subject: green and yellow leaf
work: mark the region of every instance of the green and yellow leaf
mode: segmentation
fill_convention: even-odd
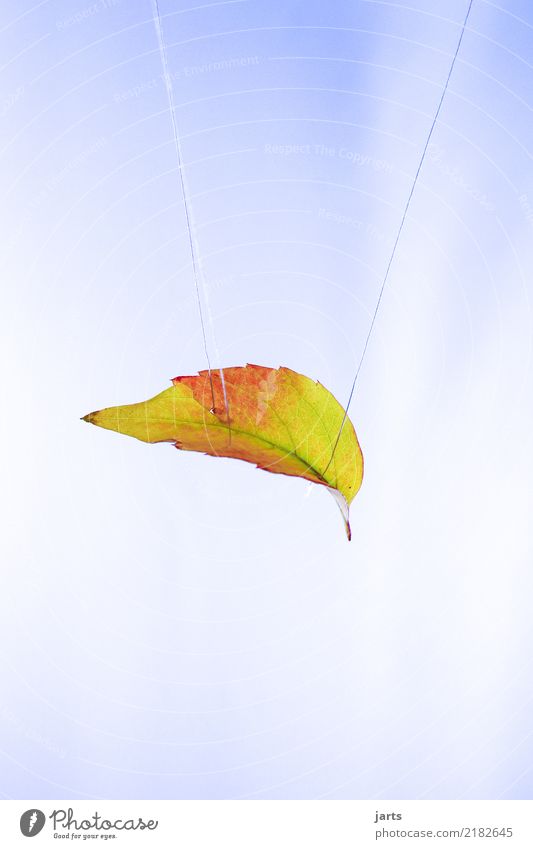
[[[254,365],[223,369],[224,383],[219,371],[202,371],[198,375],[173,378],[172,386],[147,401],[129,405],[112,407],[88,414],[84,420],[104,428],[128,435],[149,443],[172,442],[179,449],[244,460],[270,472],[299,477],[324,486],[334,495],[344,517],[347,534],[350,540],[349,507],[361,485],[363,474],[363,457],[354,428],[348,417],[343,424],[344,410],[331,393],[318,382],[284,367],[276,369]]]

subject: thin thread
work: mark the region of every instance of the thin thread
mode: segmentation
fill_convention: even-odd
[[[330,459],[323,473],[329,468],[338,445],[354,393],[357,381],[366,353],[376,320],[389,274],[414,192],[425,157],[449,84],[474,0],[470,0],[462,26],[461,31],[445,83],[422,153],[407,200],[384,276],[374,312],[350,392],[339,431],[336,438]]]
[[[195,288],[203,340],[203,346],[207,362],[209,379],[212,398],[212,408],[215,413],[215,396],[211,365],[200,291],[201,286],[207,306],[211,325],[212,319],[210,312],[205,281],[199,248],[194,230],[194,223],[189,200],[189,191],[183,164],[183,158],[175,106],[172,84],[168,68],[168,62],[158,0],[151,0],[154,20],[166,89],[171,117],[175,148],[176,150],[181,191],[183,199],[186,222],[193,269]],[[223,369],[219,368],[225,408],[229,426],[229,410]]]

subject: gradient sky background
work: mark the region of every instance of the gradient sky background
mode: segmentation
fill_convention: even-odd
[[[85,425],[79,416],[100,407],[143,400],[164,389],[173,375],[193,373],[205,365],[169,112],[149,0],[4,1],[0,39],[4,63],[1,78],[2,287],[1,310],[2,591],[0,595],[0,794],[12,798],[532,798],[532,474],[531,269],[533,234],[531,3],[477,0],[413,201],[351,410],[365,456],[365,482],[352,508],[353,542],[347,545],[337,507],[325,491],[236,462],[177,452],[169,445],[150,446]],[[209,346],[216,365],[283,364],[318,379],[345,403],[411,182],[455,47],[467,0],[193,3],[160,1],[194,217],[208,282]]]

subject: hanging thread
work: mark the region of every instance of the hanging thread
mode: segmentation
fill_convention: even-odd
[[[411,202],[431,138],[436,125],[452,74],[474,0],[470,0],[462,25],[460,34],[448,73],[436,111],[425,142],[406,203],[380,289],[376,305],[349,395],[340,427],[333,448],[330,458],[323,474],[327,471],[332,461],[339,442],[353,396],[358,378],[366,353],[376,320],[389,274]]]
[[[216,403],[211,364],[201,297],[202,291],[207,308],[210,325],[212,329],[213,343],[216,358],[220,361],[214,336],[213,323],[210,311],[207,290],[201,257],[195,231],[194,223],[189,197],[189,191],[184,168],[182,150],[176,112],[172,83],[168,68],[168,61],[159,7],[158,0],[151,0],[154,21],[158,42],[159,51],[171,117],[174,142],[177,158],[181,192],[183,199],[189,245],[191,254],[196,295],[201,327],[204,348],[208,369],[209,380],[212,399],[212,412],[216,412]],[[219,368],[225,410],[229,429],[229,408],[223,369]]]

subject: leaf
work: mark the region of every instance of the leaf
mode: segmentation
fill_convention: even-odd
[[[331,393],[318,382],[284,367],[275,369],[250,364],[244,367],[223,368],[224,386],[219,371],[201,371],[198,375],[173,378],[171,387],[147,401],[129,405],[112,407],[88,414],[84,420],[105,428],[128,435],[149,443],[171,441],[180,449],[245,460],[266,471],[299,477],[324,486],[333,494],[343,515],[347,534],[350,540],[349,506],[361,485],[363,474],[363,458],[353,425],[347,417],[336,445],[345,411]]]

